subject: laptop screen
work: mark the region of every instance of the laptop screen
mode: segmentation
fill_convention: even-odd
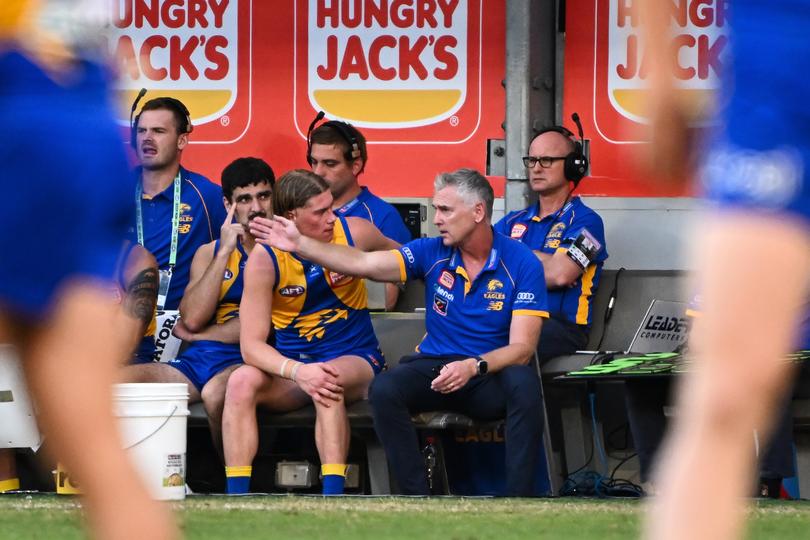
[[[651,303],[640,324],[627,351],[635,353],[672,352],[687,340],[691,322],[690,318],[686,316],[687,302],[667,301],[654,299]]]

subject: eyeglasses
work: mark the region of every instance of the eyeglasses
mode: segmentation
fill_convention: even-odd
[[[523,163],[526,168],[533,168],[538,162],[542,168],[547,168],[551,167],[554,162],[560,160],[566,159],[566,156],[559,157],[545,156],[533,157],[535,156],[526,156],[522,158]]]

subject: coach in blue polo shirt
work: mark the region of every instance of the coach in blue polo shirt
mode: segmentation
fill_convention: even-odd
[[[291,252],[341,273],[392,282],[423,278],[426,292],[426,335],[417,348],[417,354],[404,358],[395,369],[380,374],[372,384],[369,397],[373,411],[375,426],[403,494],[428,494],[428,482],[411,414],[434,410],[453,410],[484,421],[506,418],[506,454],[507,490],[510,495],[532,495],[534,473],[542,432],[542,393],[534,368],[528,364],[536,348],[543,318],[548,316],[542,265],[527,247],[493,232],[490,222],[494,195],[488,182],[478,171],[463,169],[436,177],[434,201],[439,238],[417,239],[396,250],[365,253],[345,246],[327,245],[300,235],[293,223],[282,218],[255,220],[252,230],[260,241]]]
[[[219,238],[219,232],[226,216],[221,188],[201,175],[188,171],[180,165],[182,151],[188,144],[189,135],[193,129],[187,108],[178,100],[166,96],[148,100],[135,120],[134,129],[135,151],[142,165],[136,171],[138,178],[134,195],[136,222],[132,228],[133,237],[156,257],[159,267],[159,279],[158,310],[177,310],[188,282],[192,258],[199,247]],[[136,353],[135,362],[151,361],[154,349],[153,324]]]
[[[586,348],[592,318],[592,299],[599,285],[603,263],[608,257],[602,220],[598,214],[584,204],[579,197],[572,197],[573,189],[584,174],[587,167],[580,169],[575,165],[582,157],[580,144],[566,128],[557,125],[540,132],[531,142],[528,154],[524,159],[531,189],[538,195],[538,203],[523,210],[510,213],[495,225],[495,230],[530,247],[542,262],[544,267],[550,317],[543,327],[538,354],[541,362]]]
[[[401,244],[405,244],[412,239],[411,235],[398,211],[389,203],[374,194],[366,187],[359,184],[359,175],[363,172],[368,159],[366,140],[362,133],[352,125],[341,121],[328,121],[314,129],[309,138],[308,161],[313,171],[326,181],[334,198],[333,211],[340,217],[357,217],[368,220],[377,227],[383,235]],[[385,304],[388,311],[394,309],[400,289],[394,284],[386,284]]]

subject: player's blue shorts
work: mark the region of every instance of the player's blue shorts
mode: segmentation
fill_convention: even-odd
[[[91,62],[80,62],[72,72],[63,74],[64,84],[57,84],[35,64],[15,51],[0,52],[0,124],[4,133],[0,139],[0,308],[27,318],[43,317],[60,286],[70,277],[100,278],[111,281],[133,208],[131,180],[118,127],[114,124],[108,103],[106,72]]]
[[[804,2],[735,0],[732,24],[732,52],[735,61],[726,63],[727,71],[724,89],[719,101],[729,100],[723,113],[724,128],[706,159],[704,178],[708,198],[723,207],[741,208],[770,213],[782,213],[810,220],[810,108],[804,106],[810,91],[810,55],[806,54],[810,24],[810,5]]]
[[[193,343],[175,359],[168,361],[167,364],[183,373],[200,392],[208,381],[223,370],[231,366],[243,363],[239,344],[226,344],[214,341],[198,341]]]
[[[378,347],[373,349],[362,349],[336,353],[325,357],[314,357],[306,355],[287,354],[282,351],[278,351],[286,357],[298,360],[305,363],[316,363],[329,361],[339,357],[348,355],[362,357],[372,368],[375,375],[379,374],[385,367],[385,360],[383,355]]]

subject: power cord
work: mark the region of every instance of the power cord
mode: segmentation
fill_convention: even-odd
[[[600,338],[596,347],[597,351],[601,349],[606,333],[607,328],[613,312],[614,306],[618,296],[618,291],[619,279],[621,275],[625,270],[622,266],[617,272],[614,278],[614,283],[609,298],[608,304],[605,309],[603,317],[603,324]]]
[[[560,496],[626,497],[641,497],[644,492],[640,486],[626,479],[614,478],[621,466],[634,457],[635,453],[629,455],[623,458],[612,470],[608,478],[593,470],[585,470],[591,463],[595,454],[598,453],[603,470],[608,471],[607,455],[597,429],[595,405],[595,392],[591,391],[589,397],[593,438],[593,443],[589,457],[584,465],[567,476],[560,490]],[[618,429],[610,433],[615,433]]]

